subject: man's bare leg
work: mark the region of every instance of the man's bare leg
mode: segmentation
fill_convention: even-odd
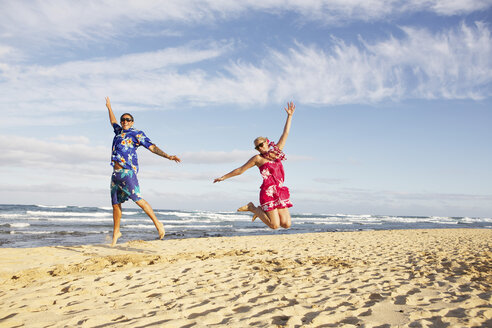
[[[122,235],[120,231],[120,225],[122,213],[121,204],[115,204],[117,205],[112,205],[113,209],[113,221],[114,225],[113,230],[113,239],[111,245],[112,248],[116,245],[117,241]]]
[[[150,217],[157,229],[159,234],[159,239],[163,239],[165,235],[165,230],[163,224],[159,221],[158,220],[152,208],[148,202],[143,199],[140,200],[136,202],[136,204],[143,209],[146,214]]]

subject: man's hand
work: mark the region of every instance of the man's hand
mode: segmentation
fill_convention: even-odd
[[[106,107],[111,110],[111,106],[109,97],[105,97],[106,101]]]
[[[174,161],[178,163],[181,162],[180,158],[174,155],[170,156],[169,155],[168,159]]]

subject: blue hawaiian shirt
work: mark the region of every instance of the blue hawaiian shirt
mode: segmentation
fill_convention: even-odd
[[[113,125],[115,136],[113,140],[112,149],[111,164],[113,167],[115,161],[125,169],[129,169],[138,174],[138,160],[136,151],[139,146],[143,146],[148,149],[153,144],[143,131],[138,130],[131,128],[127,130],[123,130],[121,126],[115,123]]]

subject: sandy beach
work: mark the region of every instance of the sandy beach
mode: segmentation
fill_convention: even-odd
[[[445,230],[411,230],[315,233],[310,234],[228,237],[154,241],[130,241],[111,248],[107,245],[89,245],[70,247],[0,248],[0,327],[211,327],[215,326],[248,327],[492,327],[491,287],[492,281],[492,229],[450,229]]]

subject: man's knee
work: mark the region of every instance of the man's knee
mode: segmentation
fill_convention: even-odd
[[[139,207],[143,208],[149,204],[143,199],[141,199],[135,202]]]

